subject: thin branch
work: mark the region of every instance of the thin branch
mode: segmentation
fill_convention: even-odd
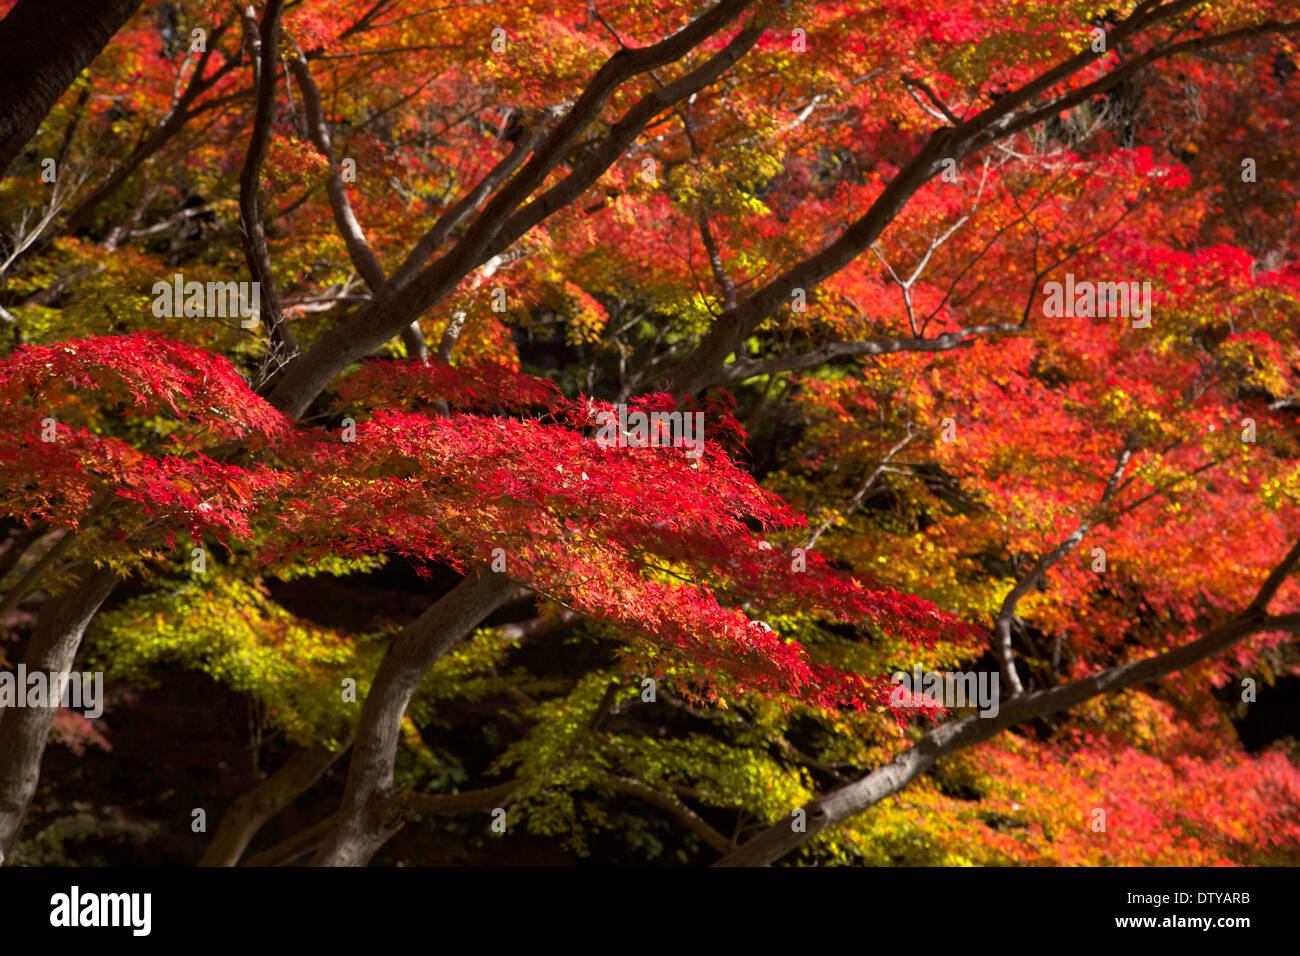
[[[1024,690],[1015,666],[1011,630],[1019,601],[1035,587],[1047,572],[1075,549],[1096,522],[1092,517],[1082,522],[1063,540],[1050,551],[1042,554],[1028,572],[1021,576],[1005,597],[994,626],[995,650],[1009,699],[1022,694]],[[1137,436],[1135,432],[1129,434],[1116,458],[1115,464],[1098,503],[1099,509],[1108,505],[1119,487],[1119,483],[1137,445]]]
[[[939,352],[972,346],[978,336],[1002,332],[1022,334],[1026,331],[1022,325],[1001,323],[968,327],[932,337],[907,337],[855,342],[826,343],[805,353],[766,360],[742,359],[726,364],[718,376],[719,383],[733,384],[753,377],[816,367],[837,358],[891,354],[901,352]]]
[[[854,495],[844,506],[843,512],[846,516],[851,514],[859,507],[867,492],[881,475],[885,472],[890,461],[916,437],[917,432],[909,430],[908,434],[894,444],[867,477]],[[828,516],[809,537],[802,547],[808,549],[814,548],[818,539],[832,523],[832,518]]]
[[[733,843],[674,795],[663,792],[642,781],[599,770],[591,771],[591,778],[594,783],[612,790],[629,795],[667,812],[682,822],[712,848],[721,853],[725,853],[732,849]]]

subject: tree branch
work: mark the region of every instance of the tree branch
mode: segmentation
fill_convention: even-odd
[[[939,127],[885,187],[866,213],[821,251],[786,270],[735,309],[724,313],[695,348],[662,377],[663,389],[693,395],[726,380],[722,373],[727,358],[758,325],[788,302],[796,289],[810,290],[839,271],[872,245],[915,193],[941,170],[944,159],[960,160],[982,148],[1108,90],[1146,66],[1162,58],[1224,44],[1263,33],[1300,31],[1300,23],[1265,22],[1252,27],[1154,48],[1128,60],[1096,80],[1052,97],[1041,105],[1014,112],[1105,55],[1089,49],[1063,62],[959,125]],[[1178,0],[1162,6],[1143,0],[1129,17],[1108,32],[1111,48],[1132,35],[1197,5],[1201,0]]]
[[[806,805],[807,832],[794,833],[786,820],[772,825],[714,864],[724,866],[764,865],[773,863],[826,828],[862,812],[906,786],[942,758],[973,747],[1020,723],[1066,710],[1098,695],[1153,681],[1207,659],[1251,635],[1271,631],[1300,632],[1300,612],[1268,617],[1264,610],[1282,584],[1300,562],[1300,540],[1264,581],[1256,596],[1242,614],[1204,634],[1200,639],[1160,654],[1119,665],[1057,687],[1023,694],[1003,706],[995,717],[972,716],[937,726],[883,767]]]
[[[240,223],[246,262],[251,276],[259,283],[261,312],[267,322],[273,354],[286,358],[297,350],[281,309],[266,239],[261,186],[261,170],[269,147],[274,116],[280,18],[285,0],[268,0],[259,31],[251,31],[251,6],[245,16],[256,81],[256,109],[249,145],[240,176]]]
[[[294,56],[288,61],[302,93],[310,138],[328,163],[326,188],[337,230],[342,238],[351,261],[373,294],[379,293],[389,281],[368,242],[352,207],[333,147],[318,88],[306,59],[296,41],[292,41]],[[401,336],[408,356],[422,362],[427,361],[428,351],[419,320],[415,319],[401,331]]]
[[[547,174],[562,161],[581,132],[597,120],[605,103],[625,80],[676,60],[739,17],[754,0],[723,0],[675,34],[653,45],[635,50],[620,49],[606,62],[571,109],[546,138],[522,169],[494,196],[454,248],[401,287],[358,311],[321,336],[308,352],[290,364],[268,400],[282,411],[297,416],[340,370],[365,355],[453,290],[465,276],[504,250],[530,228],[577,197],[617,159],[653,116],[712,82],[756,42],[763,28],[750,25],[702,66],[642,98],[611,131],[598,148],[565,179],[525,207],[514,212],[543,183]]]
[[[590,774],[593,782],[616,792],[627,794],[667,812],[683,823],[711,847],[721,853],[727,853],[734,844],[673,794],[665,793],[642,781],[596,769]]]
[[[350,733],[348,738],[332,750],[321,744],[298,748],[278,770],[234,801],[223,816],[219,827],[198,865],[202,867],[235,866],[251,841],[264,824],[318,782],[323,775],[351,746],[352,739]]]
[[[388,646],[367,695],[357,729],[345,793],[339,810],[337,826],[317,854],[314,865],[345,866],[363,865],[405,823],[404,805],[394,779],[395,757],[403,714],[420,681],[440,658],[494,610],[522,593],[517,583],[505,575],[481,570],[476,576],[467,577],[399,633]]]

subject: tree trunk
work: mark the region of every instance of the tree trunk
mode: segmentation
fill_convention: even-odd
[[[140,6],[140,0],[20,0],[0,23],[0,180],[63,93]]]
[[[332,832],[312,862],[317,866],[363,866],[401,826],[405,817],[394,778],[395,754],[398,746],[401,722],[415,689],[435,663],[485,618],[521,591],[517,583],[505,575],[481,570],[476,577],[467,577],[396,636],[383,657],[363,706],[350,765],[346,791]]]
[[[11,852],[39,779],[41,759],[57,707],[11,707],[0,711],[0,865]],[[28,671],[67,672],[71,670],[84,632],[96,612],[121,579],[112,569],[83,564],[79,569],[78,582],[65,594],[49,598],[41,609],[24,661]]]

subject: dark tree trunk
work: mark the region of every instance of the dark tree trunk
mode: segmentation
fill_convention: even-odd
[[[0,179],[6,174],[10,166],[64,92],[138,8],[141,0],[20,0],[0,23]]]
[[[50,707],[13,707],[4,709],[0,718],[0,864],[10,854],[38,783],[42,756],[56,710]],[[49,598],[41,609],[24,660],[29,672],[67,672],[72,670],[81,639],[92,618],[121,579],[112,569],[82,564],[76,582],[63,594]]]
[[[509,576],[479,570],[476,576],[467,577],[400,632],[390,644],[378,668],[360,715],[345,794],[332,832],[313,860],[315,866],[364,866],[405,821],[400,809],[400,792],[393,775],[402,719],[418,684],[438,660],[500,606],[525,593]]]

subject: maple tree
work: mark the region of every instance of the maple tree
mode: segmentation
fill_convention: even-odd
[[[1293,740],[1248,752],[1234,724],[1251,688],[1297,675],[1300,539],[1300,268],[1294,233],[1300,5],[1282,0],[1145,0],[1102,13],[1086,3],[669,3],[653,0],[423,9],[405,0],[232,3],[146,2],[52,105],[13,162],[0,186],[0,312],[12,342],[0,364],[0,502],[9,538],[0,556],[1,618],[29,672],[102,669],[118,687],[146,689],[176,671],[197,671],[247,699],[280,764],[225,800],[201,863],[365,865],[412,821],[469,840],[457,815],[504,812],[512,826],[577,855],[605,846],[697,863],[1294,863],[1300,853],[1300,782]],[[38,860],[42,836],[20,843],[50,736],[79,753],[112,747],[113,735],[69,709],[6,707],[0,713],[0,856]],[[912,670],[997,672],[1002,696],[991,713],[898,698],[890,674]],[[424,604],[329,621],[294,592],[363,604],[367,579],[410,567]],[[647,422],[704,422],[703,446],[685,449],[652,428],[604,441],[602,428],[630,412]],[[275,842],[258,835],[326,780],[334,808]]]

